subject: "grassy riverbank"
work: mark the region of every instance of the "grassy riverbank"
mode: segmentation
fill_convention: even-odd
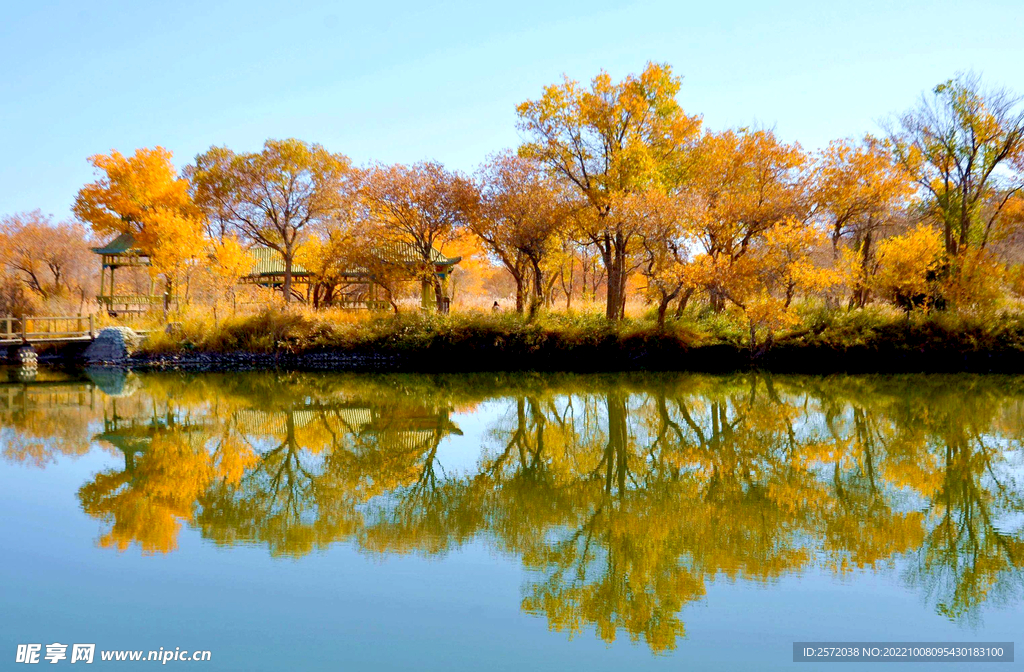
[[[915,315],[908,320],[902,314],[884,311],[810,311],[794,328],[774,334],[772,346],[751,352],[746,324],[732,315],[689,314],[659,329],[649,318],[634,318],[611,324],[598,315],[543,314],[531,322],[515,314],[418,314],[367,316],[270,310],[257,314],[216,321],[200,317],[185,318],[169,333],[153,333],[132,361],[139,367],[221,369],[290,366],[301,368],[364,368],[423,371],[563,370],[580,371],[647,370],[725,371],[748,368],[811,373],[933,371],[971,371],[1024,372],[1024,315],[1008,314],[975,318],[947,314]]]

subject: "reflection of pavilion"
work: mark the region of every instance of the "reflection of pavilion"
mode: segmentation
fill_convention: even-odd
[[[119,414],[116,399],[112,403],[110,414],[104,407],[103,431],[93,437],[93,441],[102,441],[118,449],[124,454],[127,469],[133,469],[135,455],[146,451],[151,445],[154,438],[162,434],[179,433],[193,433],[205,431],[209,424],[202,421],[195,421],[189,416],[183,416],[170,411],[160,414],[154,413],[147,415],[123,416]]]
[[[450,409],[432,409],[424,407],[380,409],[354,402],[350,404],[313,405],[278,411],[247,409],[237,411],[233,416],[237,428],[241,433],[253,436],[283,436],[294,430],[308,428],[320,424],[335,433],[349,434],[364,439],[372,439],[382,446],[391,446],[406,450],[413,450],[434,445],[449,434],[462,435],[461,431],[450,419]]]
[[[247,408],[236,410],[224,418],[198,417],[190,413],[168,408],[159,413],[154,407],[142,412],[122,411],[118,398],[111,398],[107,404],[100,403],[103,409],[102,430],[92,438],[110,445],[124,453],[130,468],[134,456],[147,450],[155,437],[173,433],[194,435],[212,431],[218,424],[249,438],[281,437],[294,442],[296,432],[320,427],[335,436],[348,435],[362,441],[370,441],[383,448],[417,451],[434,447],[447,436],[463,434],[450,419],[450,409],[421,406],[375,407],[360,401],[324,404],[315,403],[278,410]],[[70,401],[71,405],[89,404],[96,407],[97,397],[94,384],[80,383],[83,391]]]
[[[14,412],[41,409],[45,410],[71,408],[95,408],[97,401],[96,388],[92,383],[73,381],[30,381],[32,382],[0,383],[0,412]]]

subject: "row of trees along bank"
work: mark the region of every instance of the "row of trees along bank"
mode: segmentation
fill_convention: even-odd
[[[909,310],[987,311],[1024,293],[1019,230],[1024,214],[1024,113],[1017,97],[1006,90],[985,88],[977,75],[964,73],[936,87],[905,113],[888,118],[877,136],[837,140],[815,152],[785,141],[768,128],[711,129],[678,103],[681,80],[668,65],[649,63],[641,73],[616,81],[603,72],[587,84],[565,79],[516,107],[522,146],[489,156],[472,176],[430,161],[406,165],[355,165],[347,156],[296,139],[270,140],[253,153],[212,146],[179,172],[161,147],[90,157],[98,179],[80,189],[73,208],[77,223],[55,223],[37,212],[12,215],[2,221],[5,313],[20,295],[85,297],[89,292],[85,224],[98,239],[129,232],[152,261],[150,272],[173,290],[193,291],[203,273],[214,300],[232,289],[252,265],[244,248],[256,244],[275,250],[284,262],[284,301],[296,297],[294,269],[299,264],[310,273],[305,299],[318,306],[331,304],[348,268],[365,268],[395,311],[408,285],[425,281],[439,300],[446,291],[432,267],[433,250],[466,257],[464,268],[501,281],[467,283],[488,301],[507,283],[520,313],[603,296],[608,320],[622,319],[629,297],[649,302],[659,325],[698,301],[713,312],[734,311],[745,316],[753,343],[796,321],[795,307],[807,298],[852,310],[877,301]],[[392,263],[375,252],[387,245],[404,245],[418,263]]]

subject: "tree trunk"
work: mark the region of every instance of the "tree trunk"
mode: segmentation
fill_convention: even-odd
[[[564,264],[562,266],[559,271],[559,278],[561,289],[566,295],[566,313],[570,310],[574,281],[574,259],[570,257],[569,266],[569,275],[568,286],[566,283],[566,274]]]
[[[711,307],[716,314],[723,313],[725,306],[725,293],[720,287],[712,285],[709,289],[709,299]]]
[[[543,282],[543,275],[537,260],[531,258],[531,262],[533,269],[533,289],[529,312],[529,319],[533,319],[543,300],[544,293]]]
[[[166,321],[169,310],[172,290],[173,286],[170,277],[165,276],[165,289],[163,307],[164,318]]]
[[[659,330],[664,329],[667,309],[671,299],[667,295],[663,295],[659,301],[657,316],[657,326]]]
[[[293,251],[289,248],[287,246],[283,252],[284,266],[284,274],[283,291],[285,303],[290,303],[291,299],[292,272],[293,262]]]
[[[606,319],[616,321],[622,318],[624,307],[624,275],[625,255],[618,241],[606,235],[605,241],[608,247],[602,250],[602,256],[605,263],[607,278],[606,313]]]
[[[518,314],[522,314],[524,312],[525,300],[525,295],[524,280],[521,272],[514,272],[512,273],[516,286],[516,300],[515,309]]]
[[[870,250],[872,242],[872,235],[869,229],[865,234],[860,248],[862,278],[855,289],[854,296],[855,305],[859,308],[864,308],[866,304],[868,295],[867,278],[868,269],[870,264]]]
[[[947,254],[952,255],[956,255],[956,242],[953,236],[952,226],[947,213],[945,217],[943,217],[943,223],[945,246]],[[948,206],[948,200],[947,202],[947,208]]]
[[[613,260],[607,270],[606,315],[606,319],[614,321],[619,319],[620,307],[620,301],[618,293],[619,284],[618,281],[620,270]]]
[[[687,306],[688,302],[695,290],[695,289],[691,287],[683,291],[675,310],[675,317],[681,317]]]
[[[960,205],[961,213],[961,224],[958,250],[966,250],[969,244],[970,216],[970,212],[968,204],[970,191],[969,184],[969,173],[964,179],[965,183],[961,191],[961,201]]]
[[[435,271],[431,276],[435,298],[435,307],[438,312],[448,312],[445,308],[445,300],[446,298],[441,280]]]

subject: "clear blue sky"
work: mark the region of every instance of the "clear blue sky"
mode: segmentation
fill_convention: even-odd
[[[316,3],[206,2],[5,2],[0,27],[0,214],[37,208],[65,218],[78,188],[93,177],[85,157],[115,148],[123,152],[159,144],[173,151],[179,168],[213,143],[251,151],[269,137],[299,137],[347,154],[357,161],[411,162],[430,158],[468,172],[489,152],[518,144],[514,107],[563,75],[586,81],[603,67],[616,77],[640,70],[648,60],[669,62],[685,78],[679,100],[687,111],[701,113],[712,128],[761,123],[813,149],[833,138],[877,131],[877,119],[912,105],[922,91],[966,68],[981,71],[987,80],[1024,93],[1024,1],[841,2],[589,2],[445,3],[411,2]]]

